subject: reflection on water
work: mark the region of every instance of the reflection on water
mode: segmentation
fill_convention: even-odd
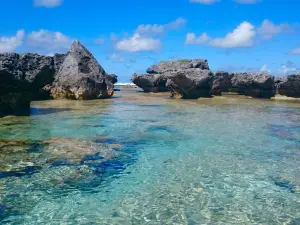
[[[32,117],[8,117],[0,119],[0,223],[9,224],[253,224],[299,224],[300,218],[300,103],[269,100],[257,100],[235,96],[219,97],[210,99],[188,100],[170,100],[167,94],[144,94],[121,90],[113,99],[89,101],[48,101],[32,103]]]

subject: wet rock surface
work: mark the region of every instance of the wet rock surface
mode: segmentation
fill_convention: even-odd
[[[116,77],[112,75],[107,75],[103,68],[99,64],[90,52],[78,41],[74,41],[60,69],[57,74],[54,82],[51,88],[51,96],[55,99],[65,99],[86,100],[93,99],[110,98],[113,94],[113,84],[116,80]]]
[[[256,98],[270,98],[275,96],[276,91],[275,86],[274,77],[270,75],[262,73],[235,73],[231,80],[233,90],[234,88],[238,93],[242,94]]]
[[[224,92],[229,92],[232,87],[231,78],[232,80],[233,75],[234,74],[223,71],[217,71],[214,75],[213,79],[212,90],[212,94],[215,95],[221,95],[223,91]]]
[[[160,63],[155,64],[148,68],[146,72],[150,74],[159,74],[169,72],[174,72],[181,71],[187,69],[194,68],[198,68],[204,70],[209,70],[209,68],[208,61],[205,59],[181,59],[183,60],[164,61],[158,62]]]
[[[168,76],[163,74],[134,74],[132,78],[132,82],[144,90],[144,92],[164,92],[168,91],[168,88],[166,86]]]
[[[49,92],[45,91],[43,87],[53,82],[55,74],[60,67],[65,55],[61,54],[57,54],[52,57],[48,56],[43,56],[31,53],[20,54],[12,53],[0,54],[0,116],[13,115],[29,115],[30,101],[35,100],[49,99],[50,97]]]
[[[288,97],[292,97],[299,98],[300,96],[300,74],[291,74],[293,75],[289,75],[286,77],[281,77],[276,79],[276,83],[277,89],[278,94],[283,95]]]
[[[183,71],[177,72],[175,73],[170,76],[166,85],[172,93],[171,97],[189,99],[196,99],[200,97],[210,97],[211,95],[211,91],[213,79],[213,74],[212,72],[208,70],[194,69],[188,69]]]

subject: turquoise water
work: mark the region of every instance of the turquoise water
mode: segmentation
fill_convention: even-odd
[[[137,93],[133,90],[118,92],[113,99],[90,101],[49,101],[32,103],[32,116],[19,118],[11,117],[0,119],[0,223],[5,224],[192,224],[300,224],[300,103],[293,102],[257,100],[232,96],[195,100],[169,100],[166,94],[151,94]]]

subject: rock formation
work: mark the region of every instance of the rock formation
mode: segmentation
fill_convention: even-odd
[[[228,92],[231,90],[232,86],[231,80],[234,74],[222,71],[218,71],[214,74],[212,88],[212,92],[210,92],[214,95],[221,95],[223,91],[224,92]]]
[[[168,91],[168,88],[166,86],[167,79],[167,75],[161,74],[134,74],[132,77],[132,82],[145,91],[143,92],[163,92]]]
[[[292,97],[299,98],[300,96],[300,75],[299,73],[297,74],[289,75],[285,77],[281,77],[276,79],[275,81],[277,89],[278,94],[283,95],[288,97]]]
[[[238,93],[256,98],[270,98],[275,96],[276,92],[274,77],[270,75],[263,73],[259,72],[255,73],[249,72],[247,73],[236,73],[232,76],[231,81],[232,85],[232,89],[237,91]]]
[[[199,59],[189,60],[183,59],[185,60],[163,61],[157,64],[153,65],[146,70],[148,74],[134,74],[132,77],[132,82],[145,91],[143,92],[164,92],[170,90],[166,85],[169,77],[175,75],[176,72],[184,71],[190,69],[207,70],[209,69],[208,62],[204,59]]]
[[[29,53],[23,54],[9,53],[0,54],[0,116],[11,115],[28,115],[30,107],[30,100],[36,100],[49,99],[49,94],[43,90],[44,86],[52,83],[56,72],[60,66],[63,59],[64,59],[65,55],[57,54],[52,57]]]
[[[90,52],[82,45],[78,41],[74,41],[62,65],[55,78],[55,80],[51,88],[51,96],[55,99],[62,99],[60,98],[69,99],[84,100],[93,99],[110,98],[113,94],[113,83],[117,78],[111,75],[107,75],[104,70]]]
[[[83,99],[102,98],[107,98],[112,96],[114,83],[117,83],[117,76],[113,74],[106,74],[104,70],[98,63],[94,57],[76,40],[67,55],[63,54],[56,54],[53,56],[42,56],[38,54],[28,53],[23,54],[9,53],[0,54],[0,116],[13,115],[29,115],[30,111],[30,102],[34,100],[43,100],[50,99],[51,95],[55,98]]]
[[[174,72],[181,71],[187,69],[194,68],[198,68],[204,70],[209,70],[208,61],[205,59],[192,59],[194,60],[183,59],[183,60],[163,61],[159,62],[158,64],[152,65],[152,66],[148,68],[146,72],[150,74],[160,74],[168,72]]]
[[[169,76],[168,80],[166,85],[171,92],[171,97],[177,98],[190,99],[197,99],[201,97],[211,97],[211,92],[213,77],[213,73],[208,70],[204,70],[197,68],[192,69],[186,69],[182,71],[176,72]]]

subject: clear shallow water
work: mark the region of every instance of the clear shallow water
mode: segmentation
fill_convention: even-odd
[[[118,92],[115,98],[107,100],[78,102],[70,101],[52,101],[32,103],[32,116],[21,118],[12,117],[0,119],[0,223],[9,224],[215,224],[300,224],[300,103],[258,100],[234,97],[194,100],[169,100],[165,94],[149,94],[137,93],[133,91]]]

